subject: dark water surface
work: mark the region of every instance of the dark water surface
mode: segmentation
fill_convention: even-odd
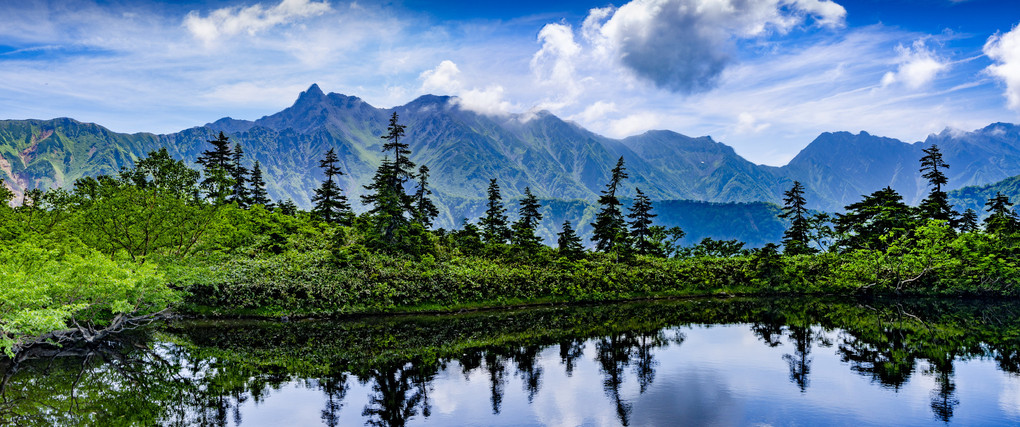
[[[1015,425],[1020,423],[1020,308],[1017,302],[924,300],[703,299],[500,311],[438,316],[407,316],[285,322],[267,321],[174,321],[96,347],[56,350],[38,348],[18,362],[1,362],[0,425],[230,425],[253,426],[308,425],[771,425]]]

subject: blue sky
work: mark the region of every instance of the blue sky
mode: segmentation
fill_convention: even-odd
[[[612,3],[593,1],[395,1],[251,0],[204,2],[81,1],[0,1],[0,119],[71,117],[123,132],[172,132],[225,117],[253,119],[284,109],[313,82],[326,91],[355,95],[380,108],[403,104],[425,93],[457,95],[462,107],[498,117],[547,110],[602,134],[619,138],[652,129],[668,129],[693,136],[710,135],[756,163],[783,165],[822,131],[861,131],[915,142],[944,129],[972,130],[996,121],[1020,122],[1020,5],[1006,0],[648,0]]]

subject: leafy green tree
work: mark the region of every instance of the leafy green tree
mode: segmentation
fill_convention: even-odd
[[[629,223],[636,252],[645,255],[657,254],[658,248],[652,238],[652,233],[651,228],[653,223],[652,218],[658,216],[651,213],[653,207],[650,199],[638,188],[636,188],[636,195],[633,204],[629,209],[630,213],[626,216],[632,220]]]
[[[251,172],[251,182],[252,186],[251,193],[251,205],[262,205],[268,210],[272,210],[274,207],[272,202],[266,190],[266,184],[262,176],[262,172],[260,162],[256,159]]]
[[[198,172],[189,168],[181,161],[172,159],[164,148],[151,153],[132,168],[122,171],[119,177],[102,176],[98,179],[84,178],[75,183],[75,194],[81,206],[77,220],[81,222],[81,239],[95,248],[112,255],[122,252],[138,263],[144,263],[152,253],[178,257],[190,254],[218,216],[217,206],[208,204],[198,199]]]
[[[931,219],[948,221],[951,225],[955,223],[957,215],[948,201],[948,196],[942,187],[949,182],[943,170],[949,168],[937,146],[933,144],[932,146],[922,150],[926,154],[920,159],[922,177],[928,180],[929,184],[932,188],[928,196],[919,204],[918,211],[921,222]]]
[[[570,221],[568,219],[562,226],[562,231],[556,235],[558,236],[557,242],[560,255],[573,260],[581,259],[584,255],[584,251],[580,237],[578,237],[573,229]]]
[[[437,208],[429,196],[433,193],[428,187],[429,169],[426,165],[420,165],[418,172],[418,176],[417,185],[413,196],[414,200],[413,212],[415,222],[421,224],[423,228],[428,229],[432,227],[434,219],[438,216],[439,212]]]
[[[990,214],[984,221],[985,231],[992,234],[1004,235],[1013,233],[1020,230],[1020,221],[1018,221],[1017,215],[1011,208],[1013,204],[1006,195],[999,192],[986,203],[987,210]]]
[[[669,258],[679,255],[682,252],[681,239],[686,236],[686,232],[679,226],[675,226],[667,228],[662,226],[649,226],[650,240],[654,249],[652,254]]]
[[[251,192],[247,185],[249,178],[248,178],[250,171],[242,165],[243,155],[243,151],[240,144],[236,142],[231,157],[230,174],[232,182],[232,192],[227,201],[235,203],[242,209],[247,208],[251,203]]]
[[[808,217],[810,236],[810,242],[814,244],[814,249],[825,252],[824,251],[828,250],[837,239],[837,234],[832,226],[832,218],[828,213],[822,212],[818,212]]]
[[[969,233],[977,231],[979,227],[978,222],[978,217],[976,213],[973,209],[968,208],[962,215],[960,221],[960,231],[964,233]]]
[[[508,220],[505,207],[503,205],[499,185],[494,177],[490,182],[487,192],[487,209],[484,217],[479,220],[483,234],[483,238],[486,244],[502,244],[507,242],[511,236],[511,231],[508,226]]]
[[[903,235],[913,228],[913,221],[910,208],[904,204],[900,195],[890,187],[886,187],[867,196],[861,201],[845,206],[846,214],[838,214],[835,221],[836,231],[842,235],[836,245],[849,249],[885,249],[887,245],[887,236],[898,237]]]
[[[206,141],[213,145],[213,149],[204,151],[195,161],[203,166],[201,186],[208,198],[217,203],[223,203],[231,193],[232,187],[232,162],[232,155],[229,138],[221,131],[216,139]]]
[[[452,233],[453,242],[464,254],[475,254],[483,250],[484,246],[482,239],[482,232],[477,226],[469,222],[465,217],[462,221],[462,228]]]
[[[13,201],[14,194],[11,190],[7,188],[2,177],[0,177],[0,209],[2,209],[9,206],[12,199]]]
[[[540,211],[541,205],[537,198],[531,191],[529,187],[525,187],[525,197],[520,201],[519,216],[519,220],[512,225],[512,239],[513,243],[533,250],[541,244],[541,240],[535,233],[539,223],[543,217]]]
[[[701,240],[697,245],[685,251],[688,255],[696,257],[710,257],[721,258],[732,257],[741,254],[743,249],[744,243],[734,239],[730,240],[717,240],[706,237]]]
[[[596,215],[595,222],[591,224],[593,231],[592,241],[596,243],[596,250],[603,252],[608,252],[622,246],[627,246],[627,234],[626,225],[621,208],[621,204],[616,196],[616,192],[622,180],[628,177],[625,171],[624,160],[622,155],[611,172],[611,178],[598,201],[602,208]]]
[[[804,195],[804,186],[798,181],[794,181],[793,185],[790,190],[784,192],[784,202],[783,213],[778,217],[791,220],[790,226],[784,233],[783,245],[785,254],[796,255],[813,253],[814,249],[809,246],[811,225]]]
[[[312,213],[326,222],[333,223],[350,224],[353,215],[346,197],[341,191],[335,178],[344,174],[337,165],[338,159],[332,147],[326,153],[324,158],[319,162],[319,166],[323,169],[326,179],[315,192],[312,198],[313,206]]]

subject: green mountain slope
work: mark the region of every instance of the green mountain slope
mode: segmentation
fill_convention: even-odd
[[[603,137],[547,112],[491,116],[463,109],[456,98],[428,95],[393,109],[378,109],[356,97],[324,92],[314,84],[287,109],[254,121],[226,118],[168,135],[114,133],[98,125],[77,122],[72,119],[0,121],[0,175],[19,197],[25,189],[67,186],[80,177],[114,172],[155,148],[166,147],[173,155],[192,163],[220,130],[242,145],[250,164],[257,160],[263,165],[270,196],[275,200],[293,199],[300,207],[309,208],[312,192],[323,178],[317,162],[329,148],[337,150],[344,174],[339,181],[357,211],[362,209],[359,197],[382,159],[380,135],[384,133],[390,113],[397,112],[407,128],[406,140],[412,148],[412,160],[430,167],[434,192],[441,212],[437,226],[451,228],[464,217],[475,218],[489,179],[497,178],[507,199],[519,198],[527,186],[542,199],[593,202],[602,190],[618,157],[624,157],[629,175],[621,189],[621,197],[631,197],[637,187],[657,201],[698,200],[713,202],[777,202],[794,179],[805,184],[809,208],[835,211],[882,187],[892,186],[911,203],[917,203],[928,191],[917,170],[922,148],[938,143],[949,165],[949,189],[992,182],[1020,174],[1020,127],[1000,122],[972,132],[946,131],[913,144],[865,133],[823,133],[784,167],[757,166],[709,137],[694,138],[668,131],[653,131],[619,140]],[[557,215],[587,216],[592,208],[565,204],[550,213],[551,224],[560,225]],[[727,222],[732,215],[719,212],[715,223]],[[662,202],[668,211],[672,202]]]

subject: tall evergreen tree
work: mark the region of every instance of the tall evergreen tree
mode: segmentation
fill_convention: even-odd
[[[912,228],[914,224],[909,207],[903,203],[902,197],[890,186],[866,196],[862,201],[854,203],[845,207],[846,214],[838,214],[835,221],[836,232],[844,235],[837,244],[842,247],[850,249],[868,248],[873,249],[884,249],[887,244],[882,242],[882,237],[891,234],[895,236],[902,235]]]
[[[948,180],[944,172],[949,166],[944,160],[938,146],[933,144],[932,146],[922,150],[925,154],[920,160],[922,177],[928,180],[929,184],[932,188],[930,194],[919,204],[918,213],[921,220],[933,219],[946,221],[954,226],[958,216],[948,201],[948,196],[942,187],[947,184]]]
[[[630,213],[626,216],[632,220],[629,223],[631,229],[631,233],[637,253],[646,255],[655,253],[658,247],[652,239],[652,218],[658,216],[651,213],[652,207],[651,200],[638,188],[636,188],[636,195],[633,204],[629,209]]]
[[[386,152],[392,151],[393,161],[389,166],[393,169],[391,173],[387,174],[391,181],[391,185],[394,191],[402,194],[404,183],[414,178],[413,170],[415,165],[409,158],[411,152],[407,143],[399,141],[405,134],[406,126],[398,123],[398,116],[396,112],[393,112],[389,122],[386,135],[381,137],[388,142],[384,143],[382,150]]]
[[[201,186],[206,193],[207,197],[217,203],[223,203],[232,192],[232,162],[232,155],[229,138],[221,131],[216,139],[206,141],[213,145],[213,149],[204,151],[195,161],[203,166]]]
[[[251,204],[257,204],[262,205],[267,209],[272,210],[274,206],[270,198],[269,197],[265,187],[266,184],[262,176],[260,161],[256,160],[251,171],[251,182],[252,186],[251,191]]]
[[[426,229],[431,228],[435,217],[440,213],[437,208],[428,196],[433,193],[428,187],[429,168],[424,165],[420,165],[418,172],[418,178],[416,190],[413,197],[414,201],[413,211],[414,215],[414,220],[420,224]]]
[[[249,170],[242,165],[243,155],[242,147],[239,143],[235,143],[232,156],[230,171],[232,182],[232,189],[231,194],[228,200],[235,203],[241,208],[247,208],[250,204],[250,191],[246,185],[249,181]]]
[[[784,193],[784,202],[783,213],[778,216],[782,218],[791,220],[791,226],[784,232],[783,244],[785,253],[794,255],[811,253],[815,251],[809,245],[811,238],[811,223],[806,206],[806,200],[804,196],[804,186],[798,181],[794,181],[792,188]]]
[[[1011,208],[1013,204],[1008,197],[999,191],[995,196],[986,202],[987,210],[990,214],[984,221],[985,231],[994,234],[1010,234],[1020,230],[1020,221],[1018,221],[1017,215]]]
[[[337,165],[338,159],[334,149],[330,148],[326,153],[324,158],[319,163],[319,167],[323,169],[326,179],[315,192],[312,198],[313,206],[312,213],[327,222],[334,223],[349,224],[352,214],[346,196],[342,194],[335,178],[344,174]]]
[[[621,208],[621,204],[616,196],[616,192],[622,180],[628,177],[625,171],[624,160],[622,155],[611,172],[611,179],[597,202],[601,205],[601,210],[596,214],[595,222],[591,224],[593,228],[593,234],[592,241],[596,243],[596,250],[606,252],[614,249],[617,245],[626,244],[625,240],[627,236],[626,225]]]
[[[583,255],[584,250],[582,245],[581,240],[573,229],[570,221],[568,219],[562,226],[562,231],[556,235],[558,236],[557,242],[560,255],[572,260],[580,259]]]
[[[966,233],[974,232],[978,230],[978,217],[976,213],[973,209],[968,208],[962,215],[960,222],[960,231]]]
[[[541,240],[535,233],[539,223],[543,217],[540,211],[541,205],[535,195],[530,191],[530,187],[525,187],[525,196],[520,202],[519,214],[520,218],[512,225],[512,239],[515,244],[527,247],[534,248],[540,245]]]
[[[488,200],[485,215],[479,222],[482,227],[483,233],[483,238],[486,244],[505,243],[511,237],[511,232],[508,226],[508,219],[506,214],[506,210],[502,203],[502,199],[499,186],[496,179],[492,178],[487,191]]]
[[[397,230],[404,228],[408,225],[408,217],[413,215],[413,197],[407,194],[404,188],[406,182],[414,178],[413,169],[415,164],[409,160],[410,150],[408,145],[400,140],[405,134],[405,126],[398,123],[398,116],[395,111],[391,117],[386,134],[380,137],[386,141],[381,149],[387,155],[373,177],[372,183],[364,187],[371,192],[362,196],[362,202],[373,207],[369,211],[377,230],[389,245],[395,242]],[[393,159],[388,158],[392,151]]]

